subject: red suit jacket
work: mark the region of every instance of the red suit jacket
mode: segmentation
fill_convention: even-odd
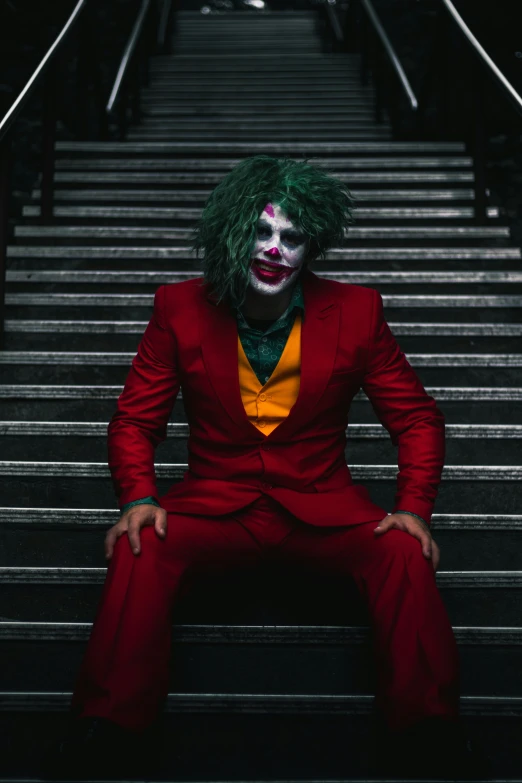
[[[237,328],[234,313],[224,301],[218,304],[201,277],[157,288],[153,314],[140,343],[108,429],[108,461],[120,505],[152,494],[167,511],[215,516],[235,512],[266,492],[302,521],[314,525],[345,525],[383,519],[388,512],[373,502],[365,486],[353,483],[345,458],[346,430],[351,401],[361,386],[398,449],[397,489],[393,511],[401,509],[417,513],[429,524],[444,462],[444,417],[415,374],[384,320],[382,296],[374,289],[327,280],[305,268],[302,279],[305,311],[301,335],[301,375],[299,395],[287,418],[266,437],[247,418],[239,390]],[[166,438],[167,423],[181,386],[190,430],[188,472],[162,496],[158,495],[154,465],[154,448]]]

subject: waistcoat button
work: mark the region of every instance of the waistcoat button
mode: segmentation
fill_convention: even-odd
[[[259,398],[261,401],[265,401],[267,399],[267,395],[265,393],[261,393],[259,396]]]
[[[258,426],[263,428],[264,427],[266,426],[266,422],[262,420],[258,422]]]

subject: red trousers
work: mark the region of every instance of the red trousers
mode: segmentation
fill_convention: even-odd
[[[331,571],[336,568],[352,576],[369,610],[375,644],[376,708],[391,730],[401,730],[422,717],[436,714],[452,719],[459,718],[460,665],[458,649],[449,618],[437,586],[433,564],[423,556],[420,542],[404,530],[392,529],[378,537],[373,532],[379,521],[336,527],[315,527],[299,521],[272,499],[262,495],[255,503],[229,516],[220,517],[168,514],[166,536],[161,540],[151,525],[140,530],[141,552],[134,556],[126,532],[117,540],[107,571],[106,579],[88,645],[76,681],[70,709],[77,717],[92,715],[106,717],[136,732],[147,727],[157,718],[168,691],[173,606],[183,580],[193,566],[259,563],[259,558],[276,554]]]

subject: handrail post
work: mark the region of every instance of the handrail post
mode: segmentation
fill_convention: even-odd
[[[7,250],[9,239],[9,208],[10,186],[11,152],[11,148],[10,133],[0,141],[0,345],[3,350],[5,342],[5,330],[4,326],[5,314],[5,296],[6,282]]]
[[[137,58],[132,70],[133,70],[132,82],[134,86],[131,92],[131,115],[133,123],[138,123],[140,119],[141,109],[141,84],[143,76],[142,69],[143,63]]]
[[[124,93],[121,97],[117,105],[118,126],[119,134],[119,140],[125,140],[128,125],[127,106],[127,94]]]
[[[56,105],[57,71],[55,63],[51,63],[45,81],[43,95],[42,149],[41,207],[41,218],[45,221],[51,220],[53,216],[53,200],[55,156],[56,116]]]
[[[369,24],[365,14],[362,10],[359,1],[358,8],[358,16],[361,34],[361,47],[360,70],[360,77],[361,83],[364,87],[368,84],[369,62],[369,36],[370,38]]]
[[[383,120],[383,107],[384,103],[383,98],[383,73],[384,71],[381,52],[376,40],[376,36],[373,34],[374,46],[372,61],[373,62],[372,71],[375,95],[374,101],[375,115],[375,120],[377,124],[382,124]]]
[[[486,143],[484,97],[485,80],[476,64],[473,68],[473,116],[472,145],[474,176],[474,197],[475,221],[479,224],[483,225],[487,223],[486,172]]]
[[[78,28],[78,50],[76,77],[76,104],[75,108],[76,118],[75,136],[81,140],[86,140],[88,136],[87,131],[89,120],[89,114],[88,110],[89,100],[89,85],[90,81],[89,72],[93,62],[91,54],[92,37],[91,33],[92,29],[91,19],[92,9],[87,7],[80,21]]]

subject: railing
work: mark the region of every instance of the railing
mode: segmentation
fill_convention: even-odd
[[[427,137],[425,122],[427,103],[426,90],[418,100],[391,42],[370,0],[352,0],[346,22],[340,25],[336,9],[336,0],[320,0],[326,9],[326,14],[334,40],[345,44],[348,39],[356,43],[361,55],[361,81],[367,84],[368,72],[372,71],[375,93],[375,117],[377,122],[382,122],[385,107],[395,133],[404,121],[405,107],[408,114],[406,125],[411,137],[423,139]],[[449,48],[443,42],[448,40],[445,34],[444,25],[458,30],[460,37],[474,56],[470,88],[473,98],[473,110],[468,119],[467,145],[474,162],[474,210],[476,223],[483,224],[487,222],[486,152],[486,119],[484,95],[487,80],[491,81],[508,100],[518,114],[522,116],[522,98],[490,57],[466,24],[451,0],[439,0],[439,24],[434,51],[435,67],[441,68],[442,61]],[[445,87],[446,95],[451,91],[452,84],[448,81]]]
[[[55,129],[56,125],[56,99],[58,74],[57,57],[80,17],[85,15],[86,0],[79,0],[59,34],[6,114],[0,121],[0,337],[3,345],[4,331],[4,316],[6,259],[9,236],[10,178],[11,164],[12,133],[15,122],[33,94],[37,86],[43,86],[42,117],[42,166],[41,189],[41,215],[43,220],[49,219],[52,215]],[[80,31],[78,46],[77,92],[81,93],[89,86],[86,82],[85,43],[87,32],[85,26]]]
[[[124,138],[129,122],[139,120],[139,101],[141,85],[148,83],[148,59],[155,52],[168,52],[170,47],[170,32],[173,19],[172,0],[143,0],[127,44],[107,104],[102,93],[100,76],[92,45],[95,39],[94,16],[90,14],[89,0],[78,0],[67,21],[11,107],[0,121],[0,346],[4,346],[4,326],[7,246],[9,242],[10,177],[12,161],[12,135],[15,122],[37,88],[43,86],[42,117],[42,145],[40,219],[44,223],[53,218],[53,202],[57,108],[56,98],[60,75],[58,56],[63,50],[64,42],[70,40],[73,29],[77,28],[78,35],[75,50],[68,53],[69,59],[77,56],[76,86],[77,105],[75,109],[77,138],[85,138],[85,130],[89,125],[90,88],[97,97],[97,138],[102,140],[110,137],[110,122],[116,119],[120,139]]]
[[[155,47],[154,32],[157,13],[157,5],[149,0],[142,0],[141,6],[126,45],[106,107],[106,111],[108,119],[115,116],[119,130],[119,139],[124,140],[129,124],[139,122],[140,118],[140,101],[141,87],[149,84],[149,56],[154,53]]]
[[[487,199],[486,166],[487,153],[485,97],[486,85],[488,81],[496,87],[499,93],[505,97],[518,114],[522,117],[522,98],[494,62],[466,24],[451,0],[440,0],[444,14],[441,20],[459,32],[460,39],[464,41],[472,55],[472,72],[471,85],[473,105],[468,135],[469,150],[473,154],[474,168],[475,215],[477,223],[486,223],[488,219],[487,210]],[[443,29],[439,33],[441,40],[447,40]],[[451,89],[449,83],[445,89]]]
[[[418,111],[419,103],[395,50],[376,12],[371,0],[360,0],[362,45],[361,58],[361,81],[366,84],[368,76],[368,71],[371,70],[374,78],[375,92],[375,112],[377,121],[381,123],[384,105],[388,102],[388,111],[392,115],[394,102],[384,98],[384,95],[390,96],[394,93],[388,89],[390,78],[394,80],[402,92],[410,111],[414,113]]]
[[[397,89],[401,95],[401,100],[411,114],[416,129],[418,125],[418,117],[419,103],[398,56],[376,12],[371,0],[360,0],[356,3],[352,0],[346,22],[342,25],[338,17],[336,0],[320,0],[325,10],[330,31],[334,38],[336,49],[346,49],[347,38],[357,42],[361,57],[361,82],[367,85],[369,72],[372,73],[375,92],[374,112],[376,122],[382,123],[385,108],[388,113],[393,125],[398,125],[395,121],[399,104]]]

